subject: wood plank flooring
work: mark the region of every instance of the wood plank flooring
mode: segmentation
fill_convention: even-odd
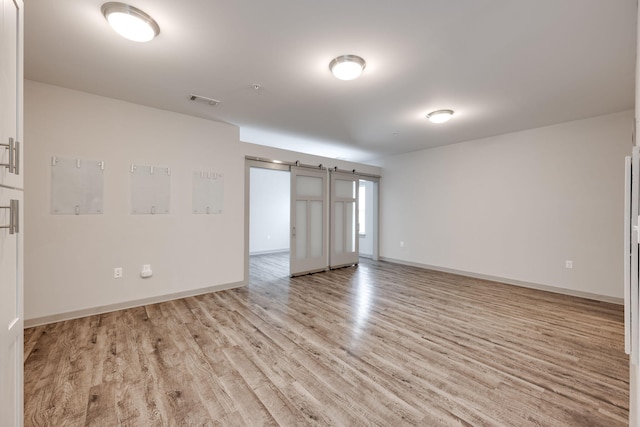
[[[25,426],[160,426],[365,425],[388,426],[624,426],[628,416],[628,357],[624,354],[623,310],[620,306],[388,263],[363,260],[359,267],[288,279],[286,259],[280,255],[252,256],[250,285],[246,287],[32,328],[25,331]]]

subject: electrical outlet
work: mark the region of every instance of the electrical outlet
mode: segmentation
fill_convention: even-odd
[[[400,241],[400,247],[403,248],[405,247],[405,243],[404,241]]]
[[[566,260],[565,263],[565,268],[570,269],[574,268],[573,267],[573,263],[572,260]]]
[[[114,268],[114,279],[122,278],[123,276],[123,269],[121,268]]]
[[[141,273],[141,277],[146,278],[152,277],[153,273],[149,264],[144,264]]]

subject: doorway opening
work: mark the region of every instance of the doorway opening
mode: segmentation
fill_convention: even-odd
[[[249,169],[249,240],[250,274],[263,279],[274,279],[289,276],[290,245],[290,171],[252,166]]]
[[[363,257],[378,260],[378,176],[317,166],[246,157],[245,165],[245,282],[249,283],[251,277],[273,279],[306,274],[359,264],[361,243]],[[357,209],[362,196],[362,213]]]
[[[378,180],[366,179],[360,179],[358,188],[359,194],[358,222],[359,252],[359,257],[369,258],[374,260],[378,260]]]

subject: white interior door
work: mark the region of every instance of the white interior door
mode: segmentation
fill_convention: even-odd
[[[18,118],[19,80],[20,49],[20,21],[21,3],[11,0],[3,0],[3,5],[0,11],[2,17],[0,22],[2,26],[0,63],[0,102],[1,106],[0,159],[0,185],[16,188],[22,188],[22,159],[20,145],[21,136],[18,132],[19,122]]]
[[[358,211],[358,196],[359,178],[357,175],[334,172],[331,172],[331,199],[330,244],[331,248],[330,255],[330,267],[335,268],[357,264],[359,260]]]
[[[17,426],[22,425],[23,341],[22,296],[22,278],[21,271],[22,235],[20,231],[21,220],[22,192],[0,187],[0,426]]]
[[[624,243],[625,247],[624,274],[625,284],[624,293],[625,305],[624,309],[625,327],[625,350],[630,357],[630,398],[629,415],[630,425],[638,425],[640,421],[638,410],[638,402],[640,398],[640,372],[639,368],[640,344],[640,266],[639,261],[640,223],[639,219],[640,209],[640,147],[636,146],[633,150],[633,156],[627,158],[625,164],[625,236]]]
[[[290,272],[291,276],[326,270],[328,266],[327,227],[327,187],[326,183],[327,175],[326,170],[316,170],[291,166],[291,216]]]
[[[625,352],[630,355],[630,361],[634,364],[638,364],[640,347],[638,337],[638,328],[640,324],[638,317],[639,301],[638,287],[639,283],[638,245],[640,232],[638,228],[639,203],[640,165],[639,147],[634,147],[633,156],[625,159],[625,230],[624,243],[625,247],[624,272],[624,298],[625,304],[624,308],[625,322]]]
[[[22,137],[22,54],[23,4],[21,0],[2,0],[0,11],[0,179],[0,426],[23,426],[23,322],[22,249],[23,243],[21,230],[23,205],[22,176],[21,171],[22,159],[19,142]]]

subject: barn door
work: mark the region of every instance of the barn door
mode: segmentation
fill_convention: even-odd
[[[328,268],[327,227],[327,175],[326,170],[296,167],[291,166],[291,217],[290,275],[293,276],[325,270]]]
[[[330,255],[330,268],[337,268],[350,265],[358,264],[359,260],[358,211],[358,192],[359,180],[358,175],[335,172],[331,172],[331,211],[330,244],[331,248]]]

